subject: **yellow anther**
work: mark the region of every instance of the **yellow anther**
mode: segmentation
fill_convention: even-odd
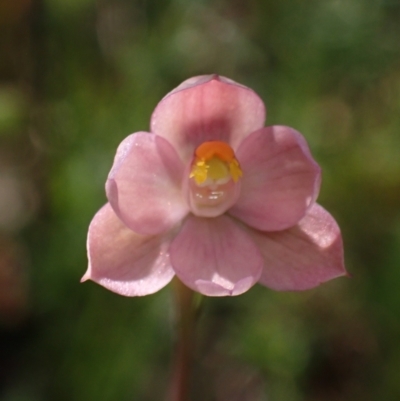
[[[194,178],[197,184],[199,185],[203,183],[207,180],[208,172],[208,167],[205,162],[204,160],[198,160],[193,166],[191,172],[189,176],[190,178]]]
[[[189,177],[194,179],[197,185],[203,184],[210,179],[212,184],[217,184],[225,182],[231,179],[236,183],[242,175],[242,171],[231,147],[226,143],[218,141],[212,141],[210,142],[205,142],[196,149],[195,154],[195,159]]]
[[[232,162],[229,163],[229,171],[232,178],[234,182],[236,182],[242,177],[243,173],[237,160],[233,158]]]

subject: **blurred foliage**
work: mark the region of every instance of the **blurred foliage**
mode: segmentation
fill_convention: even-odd
[[[104,183],[118,143],[131,132],[148,129],[151,112],[163,95],[190,76],[215,72],[252,87],[268,103],[269,122],[293,126],[304,134],[325,175],[319,201],[331,211],[342,227],[348,268],[354,279],[340,279],[304,293],[276,293],[258,286],[236,299],[206,299],[199,330],[193,400],[242,400],[303,401],[394,401],[400,399],[400,221],[400,6],[399,0],[247,0],[17,0],[0,2],[0,401],[161,400],[167,390],[175,321],[169,287],[150,297],[126,300],[94,284],[78,284],[86,268],[85,244],[87,227],[95,211],[105,202]]]

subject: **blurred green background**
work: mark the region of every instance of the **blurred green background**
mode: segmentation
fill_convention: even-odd
[[[400,399],[400,2],[396,0],[39,0],[0,1],[0,401],[98,401],[165,400],[175,337],[173,299],[170,286],[155,295],[142,298],[122,298],[92,283],[78,283],[87,266],[85,243],[88,224],[99,207],[106,202],[103,186],[118,143],[131,132],[148,129],[150,114],[161,97],[188,77],[206,73],[219,73],[253,88],[268,104],[268,123],[290,125],[304,134],[324,172],[320,201],[337,219],[343,231],[347,267],[354,278],[341,278],[310,291],[299,293],[277,293],[260,286],[237,298],[206,299],[199,328],[192,400],[229,401],[396,401]]]

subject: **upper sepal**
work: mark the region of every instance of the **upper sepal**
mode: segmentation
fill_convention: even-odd
[[[229,143],[235,150],[243,139],[252,132],[260,128],[264,125],[266,114],[265,106],[259,96],[252,90],[227,78],[216,75],[194,77],[184,82],[163,98],[154,111],[151,120],[151,131],[166,138],[175,148],[184,162],[188,162],[191,158],[195,149],[204,142],[215,140]]]

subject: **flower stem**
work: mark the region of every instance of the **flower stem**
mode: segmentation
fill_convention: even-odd
[[[183,284],[176,278],[174,281],[174,286],[178,316],[178,340],[173,368],[172,379],[168,401],[185,401],[189,400],[194,345],[195,343],[195,326],[197,314],[197,309],[195,303],[195,293]]]

